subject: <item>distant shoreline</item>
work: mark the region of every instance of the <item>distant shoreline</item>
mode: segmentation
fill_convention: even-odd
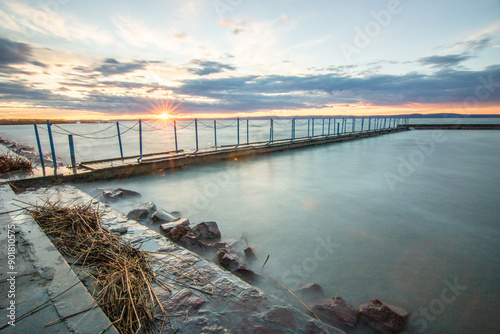
[[[275,115],[271,116],[260,116],[254,117],[250,115],[246,117],[239,117],[242,118],[246,118],[259,120],[260,119],[267,119],[271,118],[278,119],[289,119],[294,118],[299,119],[316,118],[353,118],[351,117],[360,118],[391,118],[395,117],[408,118],[485,118],[500,118],[500,114],[471,114],[467,115],[463,114],[445,113],[438,113],[434,114],[413,114],[391,115],[362,115],[358,116],[348,115],[318,115],[296,116],[279,116]],[[87,123],[109,123],[125,121],[134,121],[134,119],[94,120],[76,120],[54,119],[50,119],[51,124],[64,124]],[[46,124],[47,119],[0,119],[0,125],[21,125]],[[218,119],[222,120],[227,119],[235,119],[238,117],[230,117],[226,118],[208,118],[211,119]],[[153,118],[142,118],[142,120],[158,120]],[[189,120],[195,118],[182,118],[179,120]],[[201,120],[205,118],[198,118]]]

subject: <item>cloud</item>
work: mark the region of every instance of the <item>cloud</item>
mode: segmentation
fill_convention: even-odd
[[[435,67],[444,67],[455,66],[463,62],[472,58],[472,56],[464,54],[459,55],[453,55],[439,56],[435,55],[435,56],[424,57],[417,60],[420,64],[425,65],[429,65]]]
[[[31,53],[32,49],[28,44],[22,43],[17,43],[4,38],[0,38],[0,65],[14,64],[18,64],[27,63],[31,57]]]
[[[145,61],[135,61],[128,63],[122,63],[113,58],[107,58],[101,65],[93,69],[93,71],[97,71],[106,76],[124,74],[136,71],[137,70],[141,70],[145,69],[147,62]]]
[[[107,45],[112,41],[112,37],[104,30],[99,27],[83,21],[77,17],[64,12],[59,6],[43,6],[39,9],[22,2],[6,1],[0,8],[0,27],[34,38],[39,34],[66,39],[71,41],[78,40],[90,41],[102,45]]]
[[[225,64],[218,62],[195,59],[190,62],[196,65],[199,67],[191,68],[186,69],[190,72],[197,75],[202,76],[214,73],[220,73],[226,70],[233,71],[237,68],[229,64]]]

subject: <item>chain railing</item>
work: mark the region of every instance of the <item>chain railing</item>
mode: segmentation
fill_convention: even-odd
[[[378,131],[400,127],[408,124],[408,119],[400,117],[338,117],[332,117],[249,119],[239,119],[209,120],[205,119],[148,121],[140,120],[131,125],[124,121],[120,122],[114,122],[105,128],[90,132],[72,131],[68,127],[47,122],[47,127],[40,127],[48,133],[51,154],[53,162],[57,161],[55,150],[54,136],[68,136],[69,152],[71,167],[75,168],[78,154],[75,149],[75,143],[80,144],[83,139],[87,143],[100,140],[102,144],[86,144],[87,148],[114,150],[111,139],[117,138],[120,156],[115,159],[125,159],[123,140],[125,140],[125,148],[129,150],[138,143],[130,135],[131,131],[138,134],[139,154],[137,160],[141,161],[144,155],[143,145],[165,148],[160,154],[167,152],[174,154],[186,151],[191,151],[195,154],[201,150],[217,150],[229,147],[237,149],[241,146],[262,145],[269,145],[276,142],[303,140],[313,140],[320,137],[340,136],[364,132]],[[37,125],[34,125],[36,139],[42,167],[44,166],[41,142]],[[62,138],[58,137],[58,146]],[[183,149],[179,149],[181,141]],[[156,153],[147,153],[148,156]],[[53,168],[57,168],[56,162]],[[86,156],[91,154],[87,151]]]

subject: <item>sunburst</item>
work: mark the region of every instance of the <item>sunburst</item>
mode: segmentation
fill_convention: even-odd
[[[160,120],[165,121],[169,120],[176,117],[176,113],[180,110],[180,103],[176,104],[173,100],[169,99],[164,99],[160,100],[157,100],[153,102],[149,102],[151,106],[150,110],[154,113],[154,117]]]

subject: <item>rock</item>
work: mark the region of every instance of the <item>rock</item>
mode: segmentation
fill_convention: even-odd
[[[226,269],[232,272],[238,269],[241,265],[240,263],[241,259],[239,255],[236,251],[232,249],[222,248],[217,253],[218,259],[220,264]]]
[[[227,248],[228,246],[226,242],[222,241],[213,241],[201,239],[199,241],[205,248],[214,250],[216,251],[223,248]]]
[[[358,320],[358,316],[355,309],[346,302],[342,297],[337,296],[332,299],[325,300],[320,303],[310,307],[313,312],[324,322],[333,326],[338,326],[351,327],[355,326]]]
[[[195,252],[199,252],[205,249],[204,245],[193,235],[192,231],[190,231],[183,236],[182,236],[180,240],[179,239],[179,244],[187,249],[188,249]]]
[[[230,271],[239,277],[247,281],[253,282],[258,276],[254,271],[240,261],[240,257],[237,252],[232,249],[223,248],[218,250],[217,255],[219,262],[221,266]]]
[[[118,228],[114,228],[110,230],[111,232],[121,235],[126,234],[128,232],[128,228],[126,227],[120,227]]]
[[[297,322],[293,313],[290,309],[286,308],[276,308],[266,313],[265,317],[269,321],[276,324],[293,330],[297,329]]]
[[[174,222],[161,224],[160,226],[161,230],[162,231],[168,236],[170,235],[170,231],[175,227],[180,225],[188,227],[190,224],[190,223],[188,219],[180,219]]]
[[[322,288],[318,284],[314,283],[306,283],[301,286],[297,289],[295,294],[300,298],[308,303],[310,303],[314,301],[319,301],[325,299],[325,295]]]
[[[219,240],[221,237],[221,233],[218,227],[216,222],[215,222],[209,221],[211,222],[202,222],[197,225],[193,228],[193,233],[196,237],[200,239],[211,240]]]
[[[371,327],[382,333],[392,334],[393,333],[399,333],[404,328],[406,320],[408,316],[408,312],[398,307],[386,304],[377,299],[372,300],[363,304],[358,307],[358,312],[360,319],[367,323]]]
[[[103,196],[107,199],[116,200],[123,198],[142,197],[140,193],[130,190],[119,188],[116,189],[112,191],[107,190],[103,192]]]
[[[127,214],[127,217],[135,220],[139,220],[148,218],[148,211],[144,209],[134,209]]]
[[[242,319],[231,331],[230,333],[237,334],[282,334],[286,333],[283,330],[272,328],[262,324],[257,323],[248,319]]]
[[[162,209],[161,209],[153,213],[151,218],[155,221],[162,221],[173,222],[179,219],[178,217],[175,217],[166,211]]]
[[[248,247],[244,249],[244,252],[247,260],[253,261],[257,259],[254,249],[252,247]]]
[[[192,230],[188,227],[183,225],[178,225],[176,226],[170,230],[169,235],[172,241],[177,242],[181,240],[185,235],[191,231]]]
[[[148,202],[140,205],[133,210],[128,213],[127,216],[128,217],[132,219],[138,220],[143,219],[150,217],[157,211],[156,206],[153,202]]]

